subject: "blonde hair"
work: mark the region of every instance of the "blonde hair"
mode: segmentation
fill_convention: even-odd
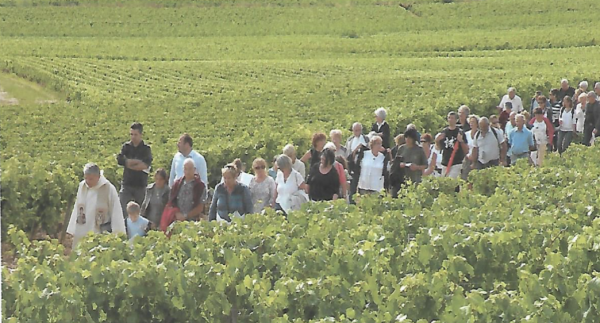
[[[257,166],[265,166],[263,167],[267,168],[267,165],[266,161],[262,158],[257,158],[253,161],[252,166],[253,168]]]
[[[236,165],[232,163],[230,163],[226,165],[225,166],[221,171],[224,178],[226,174],[227,175],[231,176],[235,179],[237,178],[239,174],[238,169]]]
[[[293,155],[295,158],[296,152],[295,147],[291,144],[287,144],[283,149],[283,154],[291,158]]]
[[[395,144],[398,146],[405,144],[405,138],[404,134],[400,134],[394,138]]]
[[[342,133],[342,131],[338,129],[335,129],[330,131],[330,138],[333,138],[335,136],[339,136],[341,139]]]
[[[140,205],[133,201],[129,201],[127,205],[126,210],[128,214],[139,214],[141,210],[140,207]]]
[[[371,148],[377,143],[381,145],[382,143],[382,138],[378,136],[374,136],[374,137],[370,139],[369,144],[369,145]]]

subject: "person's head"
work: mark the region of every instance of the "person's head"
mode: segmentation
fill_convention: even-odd
[[[531,116],[529,112],[525,111],[522,111],[522,115],[527,119],[525,120],[530,120]]]
[[[512,111],[513,105],[512,107],[512,102],[505,102],[505,104],[504,109],[508,112],[510,113]]]
[[[290,172],[292,169],[292,163],[290,157],[286,156],[288,155],[283,154],[278,157],[276,162],[278,169],[285,173]]]
[[[596,82],[594,88],[594,92],[597,94],[595,95],[600,95],[600,82]]]
[[[452,127],[456,126],[457,122],[457,113],[453,111],[450,111],[447,116],[448,124]]]
[[[321,166],[326,167],[332,166],[335,161],[335,155],[334,151],[325,148],[321,153]]]
[[[516,125],[519,130],[521,130],[523,127],[526,121],[526,117],[522,114],[517,114],[515,118],[516,122]]]
[[[550,100],[553,102],[558,100],[558,98],[559,90],[554,88],[550,90]],[[567,85],[568,87],[568,84]]]
[[[191,151],[193,146],[193,142],[192,138],[189,134],[185,133],[181,135],[177,144],[178,150],[182,154],[188,156]]]
[[[143,126],[140,122],[135,122],[131,124],[130,129],[130,139],[132,143],[136,146],[142,141]]]
[[[232,163],[229,163],[221,170],[223,179],[223,182],[226,187],[231,188],[235,187],[237,179],[239,172],[236,165]]]
[[[581,89],[583,91],[587,91],[587,89],[589,85],[587,81],[581,81],[579,84],[579,89]]]
[[[417,141],[418,139],[418,134],[416,130],[414,129],[409,129],[405,131],[404,136],[407,146],[412,147],[418,145]]]
[[[587,93],[581,93],[578,98],[578,102],[583,105],[584,107],[587,102]]]
[[[509,89],[508,87],[507,93],[510,99],[513,100],[516,95],[516,89],[514,87],[510,87]]]
[[[516,124],[516,117],[517,113],[514,111],[513,111],[509,114],[509,118],[511,125],[515,126]]]
[[[465,122],[467,119],[470,113],[470,108],[467,106],[465,105],[461,105],[458,110],[459,118],[461,121],[461,122]]]
[[[194,161],[190,158],[186,158],[183,164],[184,172],[184,176],[186,180],[190,180],[194,178],[195,177],[196,169]]]
[[[127,203],[126,210],[128,215],[131,220],[135,222],[139,217],[140,213],[141,210],[140,205],[133,201],[131,201]]]
[[[328,142],[324,145],[323,149],[329,149],[333,151],[334,153],[338,150],[337,149],[334,143],[332,142]]]
[[[562,79],[561,82],[561,89],[566,90],[569,88],[569,83],[567,79]]]
[[[489,118],[489,125],[496,128],[500,128],[499,119],[497,115],[491,115]]]
[[[479,121],[479,117],[475,115],[470,115],[468,121],[469,119],[469,124],[471,129],[473,130],[477,130],[478,128]]]
[[[479,121],[479,129],[484,133],[488,132],[490,127],[490,120],[486,117],[481,117]]]
[[[385,108],[382,107],[375,110],[375,114],[376,120],[378,123],[382,123],[386,118],[387,116],[387,112]]]
[[[429,149],[433,141],[432,135],[428,133],[426,133],[422,135],[420,139],[421,144],[424,149]]]
[[[312,147],[318,151],[321,151],[327,140],[326,136],[324,133],[318,132],[314,134],[312,138]]]
[[[342,131],[338,129],[335,129],[330,131],[330,138],[332,142],[336,145],[337,145],[341,144],[342,140]]]
[[[255,175],[258,177],[263,178],[261,177],[266,177],[267,173],[267,164],[265,160],[261,158],[258,158],[253,161],[252,166]]]
[[[591,104],[595,103],[597,99],[597,94],[596,96],[595,92],[590,91],[587,95],[587,102]]]
[[[84,167],[83,171],[84,175],[84,179],[87,186],[91,188],[96,186],[98,184],[101,174],[100,169],[98,165],[94,163],[87,163]]]
[[[542,107],[546,107],[547,103],[547,98],[543,95],[539,95],[536,100],[539,106]]]
[[[543,95],[542,92],[543,91],[536,91],[534,98],[537,100],[537,98]]]
[[[564,107],[569,109],[573,107],[573,102],[571,97],[569,96],[565,96],[562,102]]]
[[[240,158],[236,158],[233,162],[233,163],[236,167],[237,172],[238,170],[238,175],[242,173],[241,172],[245,171],[245,166],[243,162],[242,162]]]
[[[159,188],[161,188],[165,186],[167,182],[168,178],[165,169],[161,168],[160,168],[156,170],[154,178],[155,182],[155,185]]]
[[[412,124],[408,124],[406,128],[406,130],[413,129],[416,131],[418,131],[416,125]]]
[[[283,154],[289,157],[292,161],[293,162],[295,162],[296,158],[296,152],[295,147],[291,144],[287,144],[283,149]]]
[[[382,138],[378,136],[373,136],[370,141],[369,144],[371,150],[374,155],[378,155],[382,147]]]
[[[405,144],[405,139],[404,134],[400,134],[395,137],[394,136],[394,141],[396,146],[401,146],[401,145]]]
[[[534,111],[534,116],[535,120],[539,122],[543,121],[544,115],[542,108],[537,107]]]
[[[355,122],[352,126],[352,130],[353,134],[355,137],[360,137],[358,136],[362,135],[362,129],[363,131],[362,125],[361,123]]]
[[[272,169],[275,171],[279,170],[278,169],[277,165],[276,161],[277,163],[277,157],[278,159],[279,155],[278,155],[274,156],[274,157],[272,161]]]

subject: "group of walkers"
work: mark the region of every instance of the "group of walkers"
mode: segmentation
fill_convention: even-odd
[[[142,139],[144,127],[139,123],[133,123],[130,128],[130,140],[123,145],[116,162],[124,168],[120,192],[104,177],[96,164],[91,163],[84,166],[84,179],[80,184],[67,232],[74,236],[74,244],[87,233],[118,232],[127,233],[130,239],[153,229],[166,231],[173,222],[205,220],[229,223],[234,218],[271,208],[285,215],[310,201],[325,201],[343,199],[352,204],[357,196],[379,194],[386,189],[394,198],[403,187],[420,183],[423,176],[441,176],[466,179],[471,171],[492,167],[514,165],[519,159],[526,159],[534,165],[542,165],[545,154],[556,150],[561,155],[575,138],[582,134],[581,143],[590,146],[600,130],[600,83],[596,83],[593,91],[587,91],[588,83],[583,80],[577,89],[570,87],[567,80],[562,80],[560,88],[550,90],[548,99],[540,92],[536,92],[527,111],[514,88],[509,88],[498,107],[498,115],[479,117],[470,113],[470,109],[465,105],[447,115],[448,125],[434,136],[428,133],[421,134],[415,125],[409,124],[404,133],[392,138],[386,110],[382,108],[375,110],[375,121],[367,135],[358,121],[352,125],[352,135],[344,141],[342,131],[334,129],[327,135],[321,132],[313,134],[311,148],[299,159],[294,145],[288,144],[282,150],[282,154],[273,157],[271,169],[263,158],[255,159],[252,164],[252,174],[245,172],[245,166],[238,158],[221,169],[222,180],[209,195],[207,165],[203,156],[193,149],[193,140],[189,134],[181,135],[177,144],[178,151],[173,158],[169,175],[162,167],[154,172],[154,183],[148,185],[148,178],[153,159],[151,149]]]

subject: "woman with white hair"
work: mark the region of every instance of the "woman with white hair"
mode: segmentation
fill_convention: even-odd
[[[348,156],[346,147],[342,145],[342,131],[338,129],[335,129],[330,131],[330,137],[331,141],[335,146],[335,155],[336,157],[340,156],[346,158]]]
[[[308,196],[305,191],[306,185],[303,176],[292,168],[292,163],[290,158],[285,155],[280,155],[277,159],[277,166],[279,170],[277,176],[276,182],[275,203],[275,210],[282,211],[286,214],[292,211],[299,210],[302,204],[308,201]]]
[[[585,107],[587,103],[587,93],[584,92],[579,95],[578,99],[578,103],[575,110],[576,128],[576,132],[580,134],[582,134],[584,129],[585,119]]]
[[[387,116],[387,111],[383,108],[378,108],[375,112],[376,122],[372,126],[371,131],[377,133],[381,137],[382,141],[382,150],[390,148],[390,129],[389,125],[385,120]]]
[[[296,158],[296,151],[294,146],[290,144],[287,144],[283,149],[283,154],[289,157],[291,161],[292,165],[292,168],[301,174],[303,178],[306,178],[306,167],[304,163],[300,160]],[[274,161],[275,165],[276,165],[276,160]]]

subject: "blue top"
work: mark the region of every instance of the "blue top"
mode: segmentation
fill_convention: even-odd
[[[534,145],[533,136],[530,130],[524,127],[521,131],[516,128],[509,133],[509,142],[511,146],[511,153],[512,155],[528,153],[530,151],[530,147]]]
[[[208,187],[207,166],[205,159],[203,156],[194,150],[192,150],[188,156],[184,156],[182,153],[178,152],[174,157],[172,162],[171,167],[169,182],[169,187],[172,187],[176,179],[183,177],[184,173],[184,166],[183,166],[185,159],[190,158],[193,160],[196,168],[196,171],[199,175],[202,182]]]
[[[145,236],[146,234],[149,223],[149,220],[141,216],[139,216],[137,220],[134,222],[128,217],[126,221],[127,234],[129,239],[131,240],[132,239],[136,236]]]
[[[231,220],[229,215],[238,212],[240,216],[247,214],[253,213],[253,206],[250,189],[245,185],[238,182],[230,195],[227,190],[224,183],[221,183],[216,186],[209,212],[209,221],[217,220],[217,215],[222,219],[230,222]]]

